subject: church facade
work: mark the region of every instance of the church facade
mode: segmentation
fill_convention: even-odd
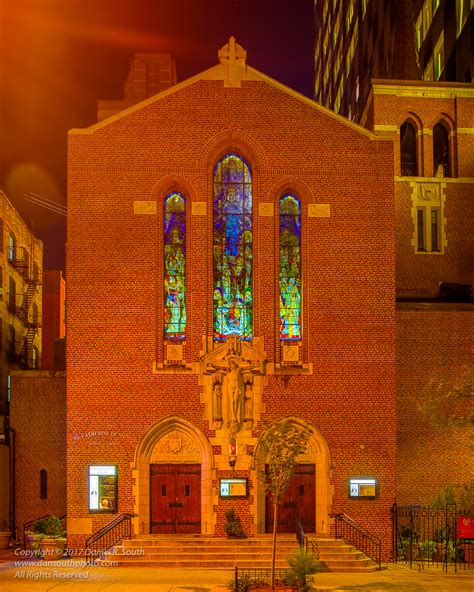
[[[301,457],[295,481],[282,506],[280,530],[292,530],[297,513],[306,532],[330,533],[331,513],[344,511],[383,538],[388,549],[390,507],[396,495],[395,346],[395,257],[393,203],[393,143],[333,114],[247,65],[244,50],[232,39],[219,53],[219,65],[84,130],[72,130],[69,135],[67,450],[68,473],[67,492],[68,531],[73,548],[110,519],[109,511],[133,512],[135,533],[224,533],[225,513],[233,506],[249,536],[271,531],[269,504],[258,475],[266,466],[258,442],[268,427],[286,418],[311,435],[306,453]],[[103,508],[100,492],[91,492],[93,472],[110,470],[118,488]],[[365,479],[372,483],[370,495],[363,495]]]

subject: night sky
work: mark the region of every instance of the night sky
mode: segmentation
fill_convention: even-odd
[[[28,202],[23,195],[29,191],[66,206],[66,150],[68,129],[88,126],[96,122],[97,99],[120,99],[131,60],[135,51],[170,52],[176,60],[178,83],[216,64],[218,50],[232,34],[246,50],[249,64],[307,96],[312,96],[313,44],[313,0],[0,0],[0,82],[1,86],[0,133],[0,184],[21,215],[33,226],[35,232],[45,243],[45,268],[64,268],[65,218]]]

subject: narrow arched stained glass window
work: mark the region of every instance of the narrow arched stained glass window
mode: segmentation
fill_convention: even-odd
[[[231,335],[235,335],[247,340],[252,339],[252,317],[253,295],[252,272],[252,185],[250,169],[244,160],[235,154],[229,154],[218,163],[214,172],[214,253],[213,262],[214,288],[213,292],[214,318],[214,339],[222,340]]]
[[[172,339],[184,339],[186,334],[186,284],[185,280],[186,264],[186,228],[185,199],[180,193],[172,193],[165,199],[164,210],[164,303],[164,330],[165,338]]]
[[[280,340],[297,340],[301,338],[301,259],[300,255],[301,239],[301,228],[300,201],[292,195],[285,195],[280,199],[279,206],[280,240]]]

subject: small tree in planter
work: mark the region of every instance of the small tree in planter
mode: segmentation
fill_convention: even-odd
[[[276,537],[277,531],[279,502],[286,491],[295,473],[298,456],[305,452],[310,434],[296,427],[288,418],[268,428],[260,442],[269,471],[260,472],[260,478],[267,492],[271,493],[273,505],[273,540],[271,574],[271,586],[274,590],[275,578]]]
[[[44,559],[51,560],[59,559],[63,555],[66,543],[65,532],[61,520],[56,516],[52,515],[47,518],[40,519],[32,525],[32,529],[35,534],[34,548],[40,548]]]
[[[227,521],[224,525],[224,530],[229,538],[246,538],[245,532],[243,531],[240,520],[237,516],[234,509],[232,508],[226,512],[226,521]]]

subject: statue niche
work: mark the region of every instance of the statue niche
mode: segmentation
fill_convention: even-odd
[[[252,427],[253,419],[253,405],[252,398],[253,378],[255,374],[263,374],[264,360],[254,355],[250,346],[246,346],[250,352],[242,352],[242,347],[239,341],[230,339],[227,343],[219,347],[213,354],[204,357],[205,373],[213,375],[213,421],[216,428],[224,427],[235,433],[244,427]],[[245,357],[244,353],[250,353],[249,357]]]

